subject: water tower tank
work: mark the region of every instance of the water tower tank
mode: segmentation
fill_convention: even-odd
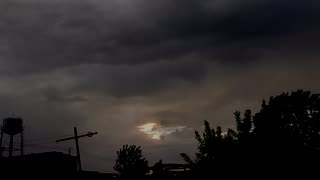
[[[3,126],[2,128],[3,132],[9,135],[15,135],[22,132],[23,130],[22,119],[20,118],[7,118],[3,120]]]

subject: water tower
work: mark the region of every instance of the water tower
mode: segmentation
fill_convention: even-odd
[[[9,152],[9,157],[12,157],[13,153],[13,151],[20,150],[21,152],[21,157],[23,154],[23,122],[21,118],[6,118],[3,120],[3,124],[1,128],[0,150],[0,157],[2,157],[2,152],[6,150],[10,151]],[[14,141],[14,136],[20,134],[20,149],[16,148],[13,147]],[[9,144],[9,148],[7,148],[4,146],[3,145],[4,135],[8,135],[10,138]]]

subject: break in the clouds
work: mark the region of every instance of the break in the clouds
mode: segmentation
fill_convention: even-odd
[[[27,152],[46,150],[64,150],[73,144],[55,144],[39,145],[35,139],[39,137],[52,137],[69,134],[74,126],[78,126],[81,132],[98,131],[98,137],[82,140],[81,148],[84,153],[84,169],[111,171],[116,150],[124,144],[130,143],[141,145],[151,163],[161,159],[168,162],[180,162],[179,153],[184,152],[193,153],[195,146],[192,130],[183,127],[190,127],[201,130],[203,120],[208,120],[214,125],[220,125],[226,128],[234,127],[232,112],[248,108],[257,109],[262,99],[272,95],[301,88],[319,92],[319,59],[320,3],[316,0],[200,0],[164,0],[160,1],[140,0],[68,0],[1,0],[0,6],[0,117],[21,116],[25,121]],[[136,127],[149,123],[150,118],[159,126],[153,126],[145,131],[156,138],[166,136],[160,141],[153,141]],[[96,164],[97,156],[102,157]]]
[[[159,140],[164,137],[169,135],[175,132],[177,132],[181,131],[186,128],[185,126],[169,127],[162,127],[158,125],[155,123],[149,123],[139,126],[138,127],[138,128],[141,132],[151,136],[152,139]]]

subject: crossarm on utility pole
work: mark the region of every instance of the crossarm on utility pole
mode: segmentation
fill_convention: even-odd
[[[75,140],[77,155],[78,163],[78,167],[79,171],[82,171],[81,163],[80,152],[79,144],[78,139],[84,137],[92,137],[94,135],[98,134],[97,132],[91,133],[93,132],[89,132],[86,134],[78,136],[77,129],[78,128],[74,127],[74,137],[72,137],[56,140],[56,143],[63,141],[73,140],[73,139]]]
[[[88,137],[93,137],[91,136],[96,135],[99,133],[95,132],[93,133],[91,132],[86,133],[88,134],[77,136],[77,138]],[[71,137],[67,138],[56,140],[56,143],[63,141],[65,141],[75,139],[75,137]]]

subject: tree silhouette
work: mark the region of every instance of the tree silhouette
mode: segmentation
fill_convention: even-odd
[[[277,97],[270,97],[268,104],[264,99],[260,110],[253,118],[254,127],[253,132],[254,138],[254,142],[257,146],[256,151],[265,155],[259,160],[266,162],[277,162],[274,167],[281,170],[284,167],[290,167],[292,172],[297,171],[311,171],[312,167],[309,165],[319,163],[320,143],[320,99],[319,95],[311,94],[311,92],[309,91],[298,90],[291,93],[283,93]]]
[[[240,111],[236,111],[234,114],[236,122],[237,128],[237,135],[236,135],[239,141],[246,141],[251,138],[250,137],[252,132],[252,117],[251,110],[246,110],[244,114],[244,118],[241,118],[241,113]]]
[[[254,132],[257,137],[265,141],[264,143],[268,143],[267,139],[283,144],[285,140],[285,145],[294,146],[310,150],[320,150],[320,138],[319,134],[320,130],[320,97],[317,95],[312,95],[310,91],[297,90],[299,91],[293,92],[289,96],[289,93],[282,93],[281,95],[274,97],[270,97],[269,104],[263,101],[262,108],[259,113],[256,114],[254,118],[254,125],[255,127]]]
[[[122,149],[120,149],[117,153],[117,158],[116,162],[114,166],[114,170],[118,172],[121,177],[139,177],[144,176],[147,172],[148,174],[149,170],[148,161],[143,157],[141,148],[140,146],[138,147],[134,145],[123,145]]]
[[[163,166],[163,164],[162,160],[158,160],[160,161],[156,162],[152,168],[152,175],[156,177],[163,177],[165,174]]]
[[[220,126],[217,126],[216,129],[210,127],[209,121],[204,121],[204,127],[205,125],[204,131],[201,136],[198,131],[195,131],[195,138],[198,143],[198,152],[194,155],[196,155],[196,160],[192,160],[187,154],[183,153],[180,154],[183,159],[189,164],[194,172],[198,175],[202,175],[206,176],[207,174],[212,172],[213,169],[217,172],[222,170],[219,168],[224,166],[225,162],[229,162],[230,158],[232,158],[235,145],[236,132],[230,129],[228,131],[226,134],[223,134]]]
[[[182,158],[191,166],[193,171],[198,174],[209,174],[214,172],[215,176],[220,175],[227,175],[229,171],[235,174],[245,176],[255,171],[263,173],[279,173],[304,174],[312,172],[315,173],[318,171],[314,165],[320,161],[320,96],[313,94],[309,91],[298,90],[291,93],[283,93],[275,97],[271,97],[268,103],[263,99],[260,111],[253,116],[250,110],[246,110],[243,118],[238,110],[234,114],[237,127],[236,131],[229,129],[226,133],[222,133],[221,127],[211,128],[207,121],[204,122],[205,127],[202,135],[197,131],[195,131],[195,138],[198,143],[198,151],[196,154],[196,159],[192,160],[187,154],[181,154]]]

